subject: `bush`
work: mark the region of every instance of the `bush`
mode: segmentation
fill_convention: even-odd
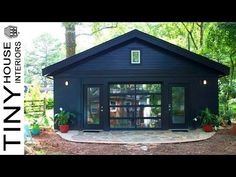
[[[54,105],[54,101],[53,98],[48,98],[46,101],[46,109],[53,109]]]

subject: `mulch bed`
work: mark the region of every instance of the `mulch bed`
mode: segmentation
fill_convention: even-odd
[[[70,142],[63,139],[53,131],[44,130],[39,136],[34,137],[36,143],[27,145],[24,152],[28,155],[42,154],[53,155],[57,154],[78,155],[224,155],[228,154],[231,155],[236,155],[236,135],[232,133],[232,129],[224,129],[222,130],[218,130],[214,136],[209,139],[201,141],[195,142],[182,143],[160,144],[147,145],[143,144],[133,145],[102,144],[90,143],[80,143]]]

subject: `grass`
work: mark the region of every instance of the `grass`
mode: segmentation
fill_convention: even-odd
[[[34,154],[39,155],[46,155],[46,151],[44,150],[38,150],[34,152],[36,153]]]

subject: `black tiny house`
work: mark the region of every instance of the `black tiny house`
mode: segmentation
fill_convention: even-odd
[[[77,115],[77,122],[72,125],[72,128],[81,130],[88,129],[96,129],[109,130],[126,129],[130,130],[137,129],[165,129],[188,128],[192,127],[192,121],[206,106],[218,115],[218,78],[229,74],[229,68],[223,65],[157,38],[136,30],[134,30],[125,34],[52,65],[43,69],[43,75],[54,79],[54,113],[58,112],[61,106],[65,110],[73,112]]]

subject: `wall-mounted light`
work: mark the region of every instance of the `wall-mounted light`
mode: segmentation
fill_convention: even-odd
[[[68,86],[69,84],[69,82],[67,81],[65,81],[65,86]]]
[[[207,85],[207,80],[203,80],[203,85]]]

